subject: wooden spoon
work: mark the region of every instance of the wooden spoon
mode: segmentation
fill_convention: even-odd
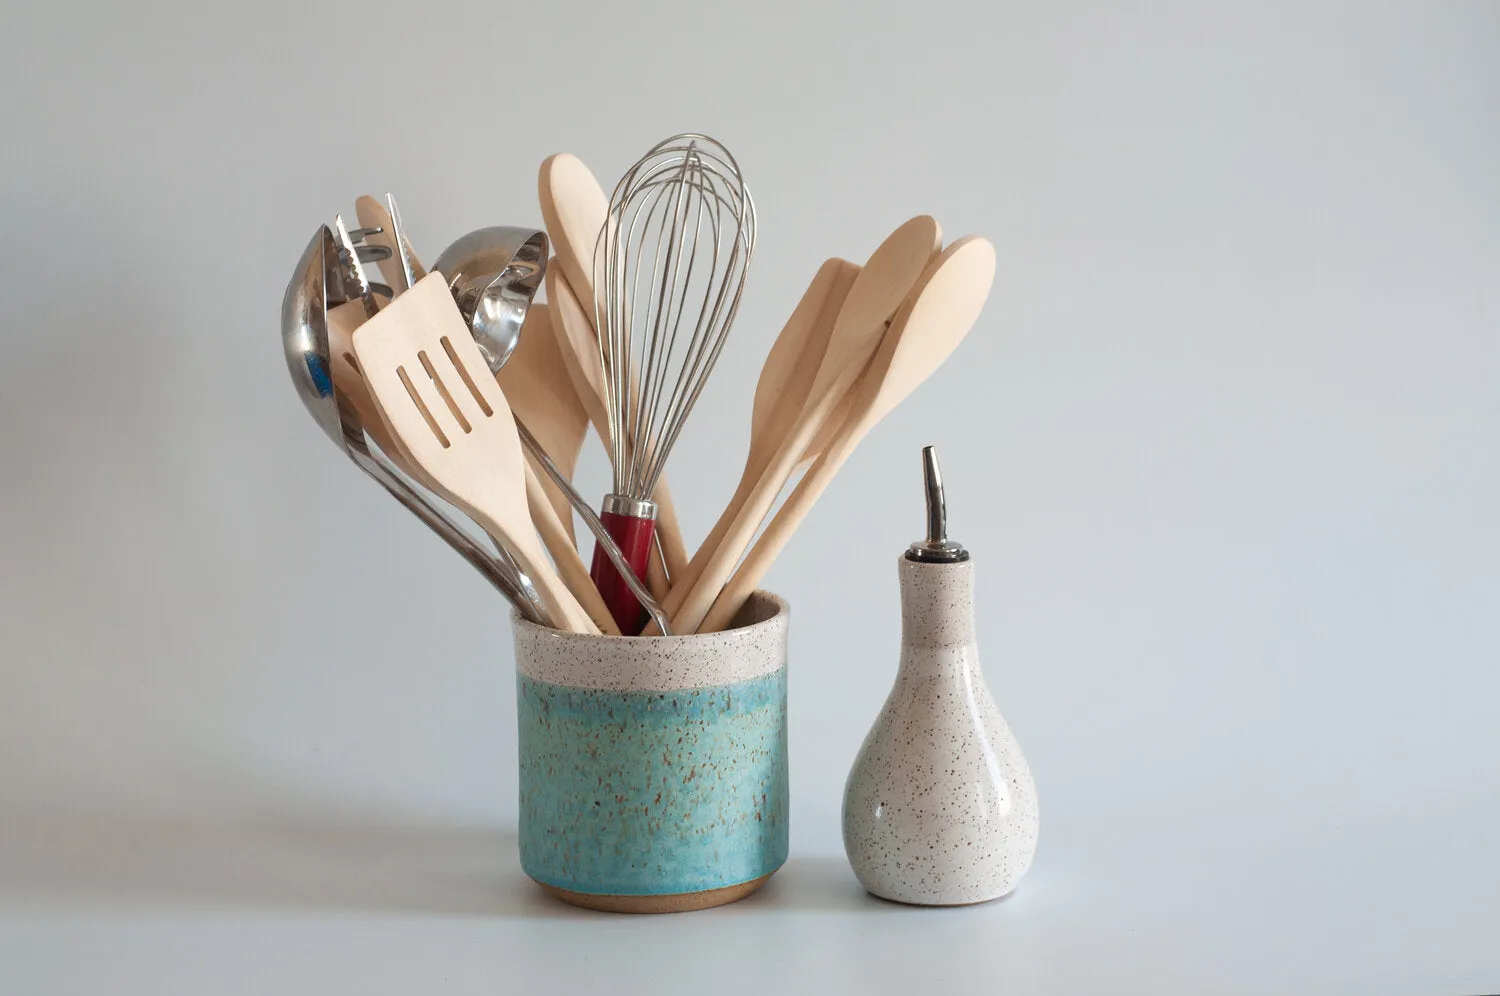
[[[578,398],[553,329],[547,304],[533,303],[528,312],[518,344],[496,377],[514,413],[566,477],[572,479],[589,425],[589,418]],[[573,510],[566,497],[528,453],[528,461],[536,472],[543,490],[571,541],[575,536]]]
[[[894,320],[870,366],[844,428],[795,489],[733,577],[718,596],[702,624],[701,632],[716,632],[729,624],[812,506],[862,438],[951,355],[976,321],[993,283],[996,256],[993,246],[983,237],[967,236],[950,245],[935,261]]]
[[[837,315],[861,268],[837,257],[823,263],[767,355],[754,395],[749,450],[737,489],[715,525],[681,575],[672,577],[672,590],[664,607],[669,613],[678,609],[740,512],[782,442],[795,426],[829,343]]]
[[[538,191],[545,226],[552,241],[555,256],[591,330],[595,332],[588,352],[598,352],[594,305],[597,291],[593,283],[593,263],[595,243],[608,218],[608,198],[587,166],[572,154],[560,153],[545,159],[539,170]],[[661,476],[652,497],[658,507],[657,533],[666,570],[673,578],[686,569],[688,558],[679,520],[665,475]],[[650,568],[647,581],[658,600],[666,596],[666,581],[660,561]],[[607,421],[594,423],[607,443]],[[549,301],[553,300],[549,281]]]
[[[663,608],[670,614],[674,633],[695,632],[811,442],[862,373],[876,351],[888,323],[931,262],[942,242],[938,223],[929,216],[918,216],[903,224],[877,248],[854,281],[840,309],[826,349],[795,426],[779,441],[762,474],[691,588],[679,597],[676,585]]]
[[[587,418],[594,426],[607,450],[610,445],[610,425],[604,398],[604,375],[597,340],[592,326],[569,282],[559,267],[549,267],[545,277],[549,315],[564,368]]]
[[[596,240],[608,217],[608,198],[587,166],[573,154],[559,153],[544,160],[539,170],[538,192],[545,227],[551,239],[555,256],[571,286],[589,301],[587,312],[591,325],[593,321],[593,259]]]

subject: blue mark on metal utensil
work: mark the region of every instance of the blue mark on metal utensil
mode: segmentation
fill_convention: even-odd
[[[333,393],[333,385],[331,377],[326,367],[317,357],[309,355],[306,358],[306,364],[311,378],[320,396],[329,398]]]

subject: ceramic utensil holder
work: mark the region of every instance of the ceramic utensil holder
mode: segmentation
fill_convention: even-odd
[[[513,613],[520,758],[520,849],[523,870],[555,896],[575,905],[614,912],[677,912],[731,903],[756,891],[787,858],[788,779],[786,699],[786,642],[789,608],[780,597],[760,591],[748,601],[730,630],[681,636],[624,638],[567,633],[531,624]]]

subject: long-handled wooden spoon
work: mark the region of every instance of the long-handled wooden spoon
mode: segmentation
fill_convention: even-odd
[[[716,632],[729,624],[805,516],[864,435],[929,376],[951,355],[976,321],[992,286],[995,270],[995,250],[984,238],[970,235],[951,244],[932,265],[896,316],[866,374],[847,421],[826,451],[804,477],[725,588],[719,594],[701,626],[701,632]]]
[[[794,428],[827,349],[837,315],[861,268],[857,265],[838,258],[828,260],[820,268],[769,351],[754,393],[749,450],[737,489],[714,526],[682,573],[672,578],[673,590],[663,608],[670,613],[682,602],[741,511],[783,440]]]
[[[610,443],[608,413],[604,403],[603,368],[593,329],[582,305],[560,267],[549,266],[544,279],[548,298],[547,307],[562,363],[587,418],[595,427],[607,448]]]
[[[819,368],[794,427],[783,439],[770,441],[776,448],[773,455],[765,460],[765,469],[721,541],[713,550],[696,582],[679,596],[676,585],[665,606],[675,633],[695,632],[804,453],[873,357],[889,322],[927,268],[941,244],[941,232],[935,219],[920,215],[903,224],[878,247],[856,277],[840,309]]]
[[[450,499],[507,548],[538,589],[555,621],[574,632],[596,633],[600,631],[553,568],[536,536],[525,496],[527,468],[512,412],[468,329],[442,275],[432,273],[365,323],[353,335],[354,351],[367,386],[414,463]]]
[[[595,317],[596,290],[593,279],[594,246],[608,218],[608,198],[587,166],[573,154],[559,153],[544,160],[539,171],[538,192],[544,223],[552,242],[554,253],[588,326],[595,334],[588,343],[589,353],[598,354],[598,344]],[[664,474],[652,496],[658,507],[656,532],[667,572],[674,578],[687,567],[688,557],[676,509]],[[658,564],[650,568],[648,583],[658,600],[666,595],[666,581]],[[594,423],[608,449],[607,421]],[[549,283],[549,302],[555,303]],[[580,334],[576,346],[584,346]]]
[[[596,241],[608,215],[608,198],[591,171],[577,156],[560,152],[544,160],[539,169],[538,192],[543,219],[556,259],[569,283],[581,295],[591,324],[594,316],[593,277],[593,261]]]
[[[547,304],[533,303],[527,313],[519,341],[506,364],[496,376],[512,410],[566,477],[572,478],[589,425],[588,415],[579,401],[554,333]],[[542,487],[570,539],[575,537],[573,511],[566,496],[536,464],[528,452],[528,460],[536,470]]]

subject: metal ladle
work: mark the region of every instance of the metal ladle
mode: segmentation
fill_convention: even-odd
[[[292,382],[310,415],[343,453],[452,547],[526,616],[543,625],[553,625],[529,581],[491,554],[372,453],[357,413],[335,388],[329,349],[327,314],[329,306],[355,300],[364,293],[362,288],[353,288],[341,262],[339,245],[329,226],[320,226],[303,254],[283,299],[281,336]]]
[[[500,226],[477,229],[454,242],[437,259],[432,269],[443,275],[491,373],[498,373],[516,348],[527,312],[545,274],[549,247],[548,237],[544,231],[516,227]],[[515,421],[522,443],[578,513],[628,587],[664,635],[671,635],[668,617],[633,570],[614,538],[519,418]]]

